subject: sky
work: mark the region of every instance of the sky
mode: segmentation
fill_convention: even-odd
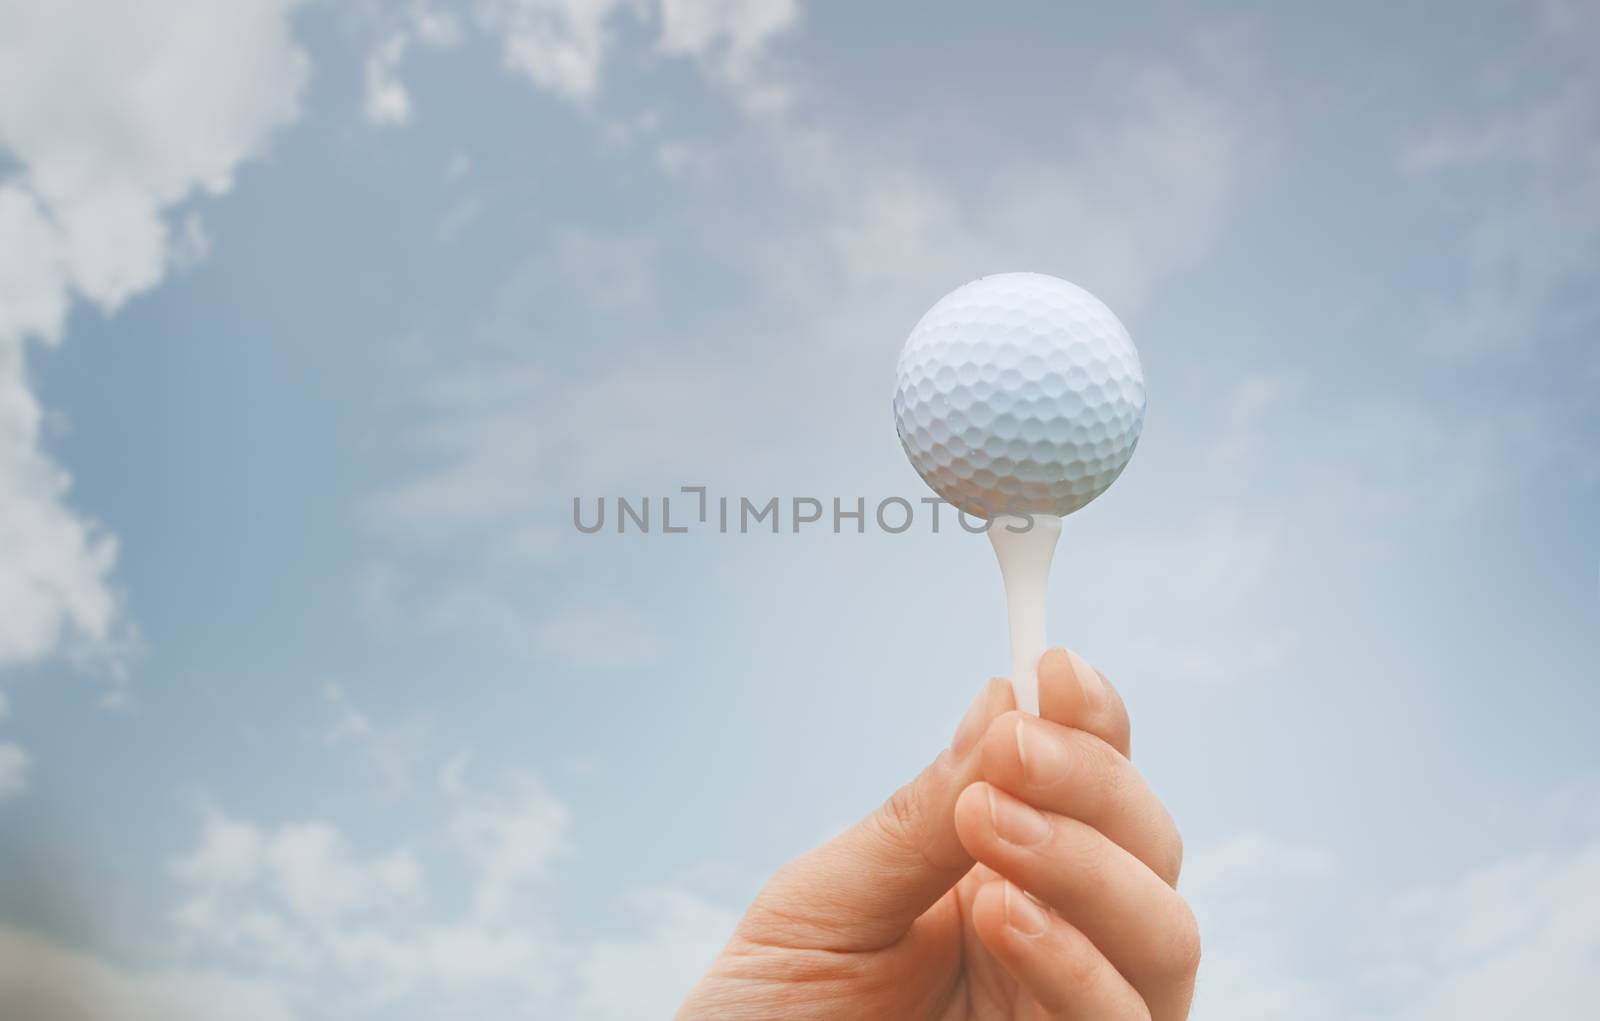
[[[894,438],[893,362],[912,324],[940,295],[983,273],[1030,269],[1075,280],[1114,308],[1141,350],[1150,405],[1138,454],[1112,491],[1067,521],[1053,575],[1049,633],[1103,669],[1131,705],[1136,760],[1185,832],[1184,881],[1205,941],[1197,1021],[1454,1021],[1587,1015],[1600,953],[1600,513],[1600,17],[1592,4],[826,4],[801,0],[69,0],[0,0],[0,1012],[13,1019],[237,1019],[666,1018],[769,872],[872,808],[939,751],[983,679],[1006,668],[1003,598],[988,542],[943,522],[889,535],[869,515],[881,500],[926,495]],[[572,507],[652,501],[652,531],[581,533]],[[781,503],[779,532],[713,528],[721,498]],[[820,500],[823,522],[792,528],[794,499]],[[869,518],[831,528],[833,500]]]

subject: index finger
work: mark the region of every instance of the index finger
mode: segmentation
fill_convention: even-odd
[[[1039,717],[1098,737],[1126,757],[1131,755],[1131,729],[1128,715],[1121,697],[1101,674],[1075,653],[1059,646],[1044,652],[1038,665]]]

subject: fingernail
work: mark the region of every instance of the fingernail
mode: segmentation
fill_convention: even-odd
[[[1015,737],[1019,762],[1024,780],[1030,785],[1042,785],[1056,781],[1070,767],[1068,753],[1060,740],[1053,735],[1040,732],[1042,725],[1026,718],[1019,718],[1015,727]]]
[[[1004,893],[1004,904],[1006,920],[1009,926],[1022,935],[1036,937],[1044,934],[1048,926],[1048,919],[1041,907],[1022,891],[1007,881]]]
[[[1072,670],[1081,690],[1084,694],[1093,698],[1098,698],[1103,696],[1105,692],[1105,684],[1099,673],[1076,653],[1068,648],[1067,654],[1071,662]]]
[[[989,685],[986,683],[968,709],[960,722],[951,743],[952,756],[959,758],[975,746],[982,734],[987,717],[987,705]]]
[[[1013,798],[999,795],[991,786],[988,793],[991,822],[998,836],[1007,843],[1019,846],[1027,846],[1039,843],[1048,835],[1050,828],[1048,820],[1034,808]]]

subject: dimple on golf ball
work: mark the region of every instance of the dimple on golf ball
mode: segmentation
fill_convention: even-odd
[[[1139,439],[1147,400],[1139,356],[1124,326],[1102,302],[1080,287],[1059,278],[1037,273],[1006,273],[982,277],[947,294],[924,315],[911,332],[898,361],[894,411],[899,438],[915,469],[937,494],[962,511],[988,520],[1003,514],[1070,514],[1103,493],[1125,468]]]

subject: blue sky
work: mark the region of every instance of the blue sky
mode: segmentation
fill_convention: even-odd
[[[1112,492],[1068,521],[1054,573],[1050,629],[1116,680],[1134,711],[1136,759],[1177,815],[1191,853],[1184,881],[1207,939],[1197,1017],[1435,1021],[1581,1014],[1600,947],[1600,755],[1596,752],[1600,451],[1600,23],[1586,4],[1104,6],[574,0],[479,3],[140,0],[36,5],[0,3],[0,1003],[21,1017],[62,1017],[59,983],[124,1018],[242,1018],[665,1017],[769,870],[867,810],[938,751],[980,681],[1005,667],[1003,602],[987,542],[961,532],[585,535],[571,527],[571,498],[663,496],[691,484],[737,499],[922,497],[888,414],[893,361],[910,326],[942,293],[981,273],[1026,268],[1071,278],[1108,301],[1140,345],[1151,405],[1138,456]]]

